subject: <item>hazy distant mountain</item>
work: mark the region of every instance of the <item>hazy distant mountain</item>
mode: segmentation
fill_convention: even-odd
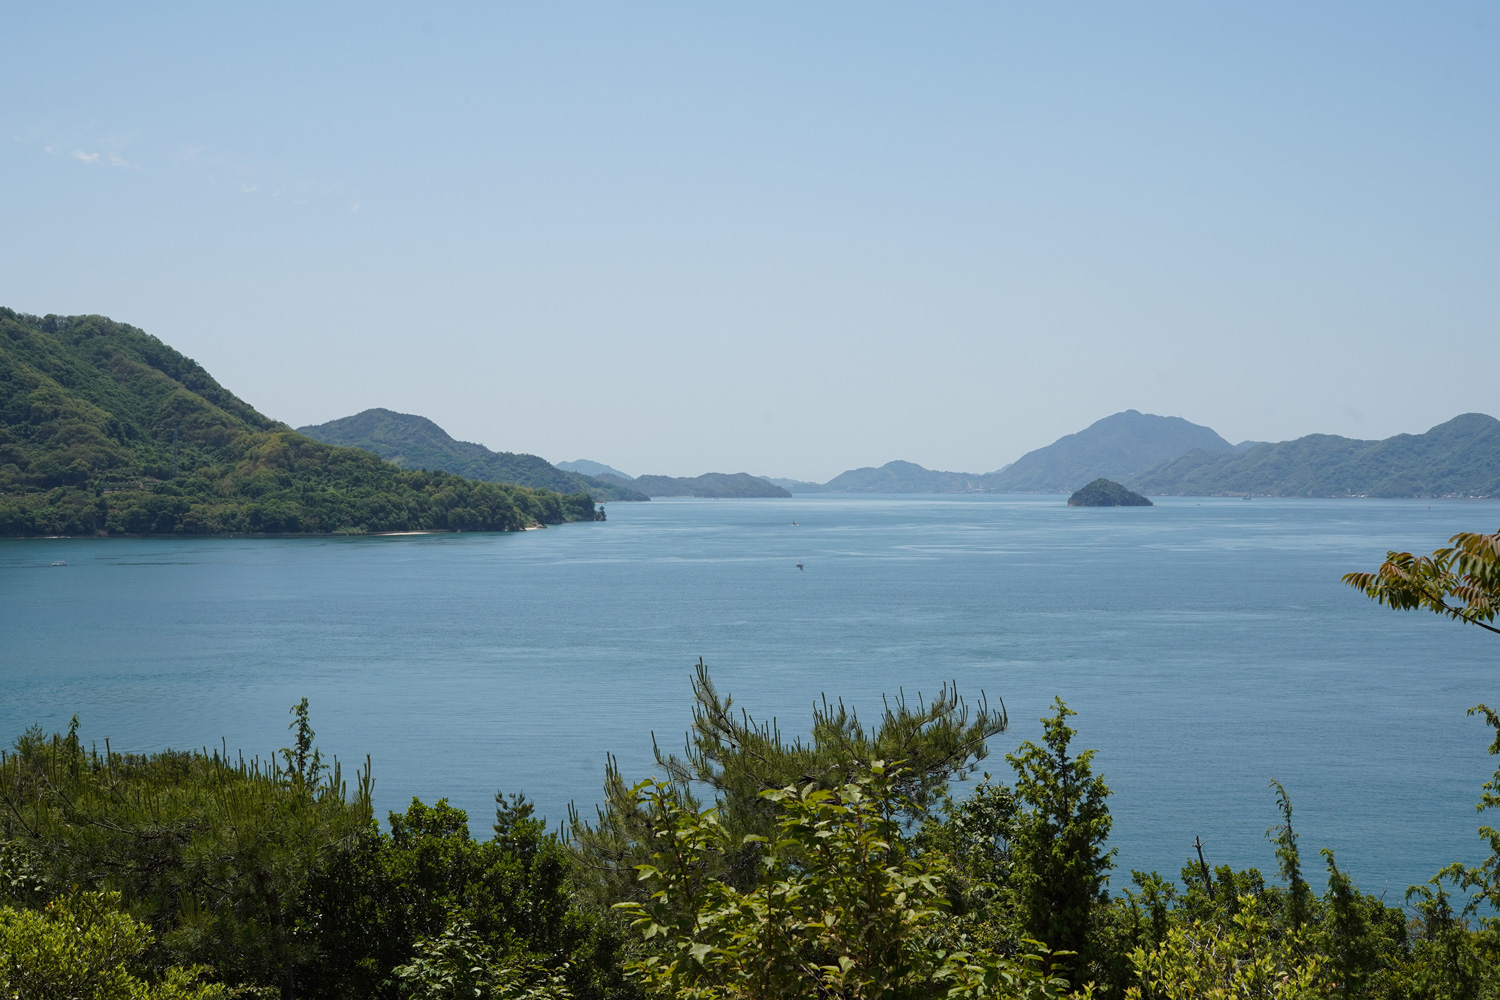
[[[583,459],[555,463],[556,467],[563,470],[589,476],[598,476],[607,474],[628,482],[635,478],[608,465],[590,460]]]
[[[375,407],[352,416],[300,428],[300,432],[324,443],[364,449],[405,468],[439,470],[474,479],[549,489],[565,494],[588,493],[596,500],[645,500],[649,497],[625,484],[608,483],[595,478],[559,469],[535,455],[491,451],[483,445],[455,440],[431,419]]]
[[[1500,421],[1483,414],[1469,412],[1418,435],[1404,434],[1374,442],[1317,434],[1275,444],[1260,443],[1243,452],[1195,451],[1150,469],[1130,483],[1133,488],[1150,494],[1211,495],[1434,497],[1500,497]]]
[[[795,480],[766,478],[794,493],[843,492],[858,493],[1051,492],[1068,493],[1098,478],[1124,479],[1197,448],[1228,452],[1234,447],[1210,429],[1176,417],[1162,417],[1129,410],[1105,418],[1042,449],[1038,449],[990,474],[930,470],[908,461],[893,461],[877,468],[867,467],[849,470],[820,485]]]
[[[709,473],[697,477],[683,478],[649,475],[641,476],[629,481],[615,480],[621,486],[628,486],[654,497],[695,497],[714,498],[789,497],[788,491],[763,479],[744,473],[731,474]],[[606,473],[601,479],[607,483],[612,477]]]
[[[1050,445],[1028,453],[1001,471],[984,477],[988,489],[1000,492],[1070,492],[1100,477],[1125,482],[1159,464],[1176,459],[1196,449],[1212,452],[1232,453],[1233,446],[1208,427],[1194,424],[1182,418],[1144,414],[1132,409],[1103,418],[1082,431],[1062,437]]]
[[[824,489],[833,492],[901,493],[937,493],[987,491],[989,476],[975,474],[929,470],[914,463],[903,461],[893,461],[877,468],[867,467],[846,471],[828,482]]]
[[[806,493],[819,493],[830,492],[827,485],[807,481],[767,476],[760,476],[759,478],[788,490],[791,494]]]
[[[767,481],[795,493],[1069,492],[1101,478],[1122,482],[1140,493],[1178,495],[1361,496],[1404,497],[1435,496],[1500,497],[1500,421],[1481,413],[1464,414],[1421,435],[1400,435],[1381,441],[1364,441],[1319,434],[1276,444],[1248,440],[1232,445],[1212,430],[1177,417],[1164,417],[1128,410],[1100,420],[991,474],[932,471],[911,462],[894,461],[880,467],[848,470],[824,484],[766,477]]]
[[[930,470],[908,461],[892,461],[878,468],[868,467],[849,470],[821,485],[794,480],[766,478],[794,493],[841,492],[862,493],[1045,492],[1069,492],[1100,477],[1122,479],[1197,448],[1229,451],[1234,447],[1210,429],[1176,417],[1161,417],[1130,410],[1104,418],[1078,433],[1065,436],[1049,446],[1034,451],[990,474]]]

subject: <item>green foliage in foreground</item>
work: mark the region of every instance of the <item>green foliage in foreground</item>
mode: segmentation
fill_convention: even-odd
[[[945,933],[944,858],[918,850],[900,831],[897,771],[876,760],[863,775],[836,789],[790,787],[761,793],[778,814],[772,836],[747,835],[764,848],[756,882],[744,890],[705,876],[710,855],[732,852],[736,845],[714,809],[695,813],[670,786],[649,782],[635,788],[640,804],[651,817],[651,862],[639,866],[641,880],[651,892],[648,901],[617,904],[644,938],[644,953],[628,966],[652,994],[684,998],[837,996],[860,1000],[894,996],[1061,996],[1068,984],[1034,954],[1011,960],[987,950],[955,948]]]
[[[682,757],[656,749],[656,760],[687,809],[701,808],[695,787],[714,796],[720,821],[727,827],[736,847],[712,855],[707,862],[733,885],[749,885],[757,876],[760,854],[757,840],[744,841],[745,836],[768,837],[776,827],[777,807],[761,793],[792,786],[836,789],[866,773],[876,760],[901,760],[904,764],[895,777],[904,821],[917,822],[945,800],[948,782],[966,777],[987,754],[986,740],[1006,730],[1004,707],[992,710],[982,695],[973,713],[954,687],[945,686],[930,703],[919,698],[914,707],[903,696],[886,705],[877,727],[868,728],[841,702],[825,702],[814,710],[810,739],[786,741],[774,722],[757,722],[748,713],[735,711],[731,696],[718,693],[701,658],[696,668],[692,727]],[[574,813],[570,818],[570,835],[577,851],[587,860],[593,898],[602,905],[639,897],[635,866],[645,862],[651,851],[653,815],[610,761],[606,771],[605,801],[592,825]]]
[[[1423,609],[1499,633],[1500,629],[1490,624],[1500,609],[1500,530],[1493,534],[1463,532],[1452,536],[1447,547],[1437,549],[1429,556],[1416,556],[1407,552],[1389,551],[1385,562],[1374,573],[1360,572],[1346,574],[1342,580],[1379,603],[1397,610]]]
[[[37,318],[0,308],[0,536],[113,533],[165,534],[366,532],[408,530],[508,530],[595,517],[592,497],[466,480],[448,473],[404,471],[364,451],[325,445],[263,416],[222,387],[199,365],[140,330],[98,316]]]
[[[825,704],[811,744],[785,743],[772,728],[732,715],[703,670],[697,688],[699,720],[668,776],[612,793],[593,827],[574,818],[572,843],[548,833],[523,796],[497,794],[493,837],[476,841],[462,810],[415,801],[382,832],[370,817],[368,771],[348,787],[317,751],[305,701],[293,708],[291,744],[263,764],[206,752],[133,756],[85,749],[75,731],[48,737],[31,730],[0,761],[0,969],[11,997],[204,999],[222,997],[429,1000],[692,998],[1016,998],[1498,1000],[1500,985],[1500,831],[1480,828],[1492,856],[1481,865],[1447,867],[1396,907],[1359,891],[1326,850],[1322,893],[1302,862],[1289,794],[1273,782],[1281,820],[1269,830],[1276,877],[1188,861],[1178,881],[1140,871],[1110,896],[1109,790],[1059,700],[1034,741],[1006,757],[1014,784],[986,777],[962,800],[946,795],[947,778],[971,769],[1004,718],[983,708],[971,718],[951,691],[917,708],[896,702],[873,730]],[[1500,768],[1480,800],[1481,811],[1500,808]],[[869,755],[894,746],[909,749],[914,768]],[[1500,714],[1476,708],[1497,736],[1489,751],[1500,758]]]
[[[286,752],[287,764],[231,761],[219,754],[167,752],[144,758],[83,749],[74,731],[46,740],[34,729],[23,736],[0,764],[0,834],[31,858],[50,885],[118,893],[158,937],[149,955],[159,967],[178,963],[203,964],[231,981],[272,982],[291,992],[300,973],[318,960],[317,952],[297,929],[299,898],[306,884],[329,860],[354,849],[371,825],[368,770],[360,775],[353,795],[349,797],[338,766],[327,769],[300,749],[310,738],[304,713],[299,717],[300,750]]]
[[[117,894],[120,905],[150,933],[133,937],[132,965],[153,984],[171,984],[176,967],[202,970],[248,996],[402,999],[438,990],[451,972],[458,955],[483,956],[493,996],[527,996],[514,990],[563,982],[568,995],[584,998],[615,996],[622,981],[616,936],[597,918],[570,905],[567,884],[572,857],[519,796],[500,798],[494,839],[474,842],[464,813],[440,802],[391,815],[389,834],[372,823],[368,769],[348,788],[337,762],[326,767],[314,745],[305,702],[294,708],[294,743],[266,762],[227,759],[215,752],[126,755],[84,749],[75,731],[49,738],[28,731],[0,763],[0,904],[37,912],[78,892]]]
[[[0,905],[0,996],[30,1000],[220,1000],[230,995],[223,985],[200,982],[203,969],[170,967],[152,983],[141,978],[131,970],[152,943],[148,926],[121,911],[119,894],[79,892],[48,903],[39,909],[21,909]]]

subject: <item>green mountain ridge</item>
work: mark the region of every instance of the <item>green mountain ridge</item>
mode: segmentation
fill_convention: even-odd
[[[1221,453],[1193,451],[1125,481],[1136,490],[1157,495],[1250,495],[1300,497],[1500,497],[1500,420],[1484,414],[1468,412],[1420,434],[1401,434],[1382,440],[1368,441],[1318,433],[1286,442],[1258,444],[1244,451]]]
[[[440,470],[472,479],[512,484],[562,493],[589,493],[596,500],[646,501],[650,497],[635,489],[561,469],[537,456],[523,453],[497,452],[479,444],[455,440],[436,423],[425,417],[375,407],[357,414],[319,424],[300,427],[298,431],[324,443],[363,449],[404,468]]]
[[[592,497],[472,481],[447,473],[405,471],[365,451],[323,444],[265,416],[224,388],[194,361],[137,328],[99,316],[33,316],[0,307],[0,535],[115,534],[310,533],[429,530],[511,530],[595,517]]]

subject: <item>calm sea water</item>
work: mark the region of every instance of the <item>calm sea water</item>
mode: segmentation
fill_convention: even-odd
[[[1004,754],[1041,731],[1037,721],[1057,694],[1077,710],[1078,746],[1097,748],[1096,766],[1111,786],[1120,886],[1136,868],[1175,874],[1199,835],[1211,862],[1275,868],[1263,831],[1278,820],[1270,778],[1289,789],[1308,867],[1330,846],[1363,887],[1392,899],[1446,862],[1481,858],[1474,801],[1492,768],[1486,728],[1464,710],[1481,700],[1500,705],[1500,637],[1426,615],[1389,613],[1338,582],[1341,572],[1377,566],[1389,546],[1429,552],[1457,530],[1494,530],[1500,504],[1483,502],[1167,500],[1150,509],[1067,509],[1057,497],[972,496],[857,498],[820,496],[774,501],[671,501],[609,505],[610,521],[522,533],[343,539],[32,540],[0,542],[0,732],[7,741],[31,724],[60,729],[76,711],[85,739],[132,751],[217,745],[263,754],[287,743],[288,705],[309,696],[320,745],[346,762],[372,755],[379,809],[446,796],[487,831],[495,789],[524,790],[555,823],[571,800],[591,815],[608,753],[616,753],[628,778],[651,774],[651,735],[676,748],[689,719],[691,665],[702,655],[737,703],[797,734],[824,691],[876,717],[882,693],[930,694],[952,679],[965,695],[1004,699],[1013,727],[993,742],[988,770],[1008,775]]]

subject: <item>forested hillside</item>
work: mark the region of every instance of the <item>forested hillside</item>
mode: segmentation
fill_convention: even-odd
[[[1251,495],[1301,497],[1369,496],[1379,497],[1500,497],[1500,421],[1481,413],[1463,414],[1420,434],[1404,434],[1381,440],[1370,441],[1318,434],[1278,443],[1262,443],[1242,452],[1193,451],[1126,481],[1136,490],[1155,495]]]
[[[298,428],[299,432],[328,444],[359,448],[373,453],[404,468],[439,470],[474,479],[552,490],[561,493],[590,493],[595,500],[649,500],[643,492],[588,476],[559,469],[536,455],[495,451],[478,444],[456,440],[430,419],[375,407],[352,416]]]
[[[39,318],[0,308],[0,535],[112,533],[351,532],[436,529],[505,530],[595,517],[592,497],[470,481],[447,473],[404,471],[367,452],[323,444],[259,413],[215,381],[200,365],[139,329],[97,316]]]

